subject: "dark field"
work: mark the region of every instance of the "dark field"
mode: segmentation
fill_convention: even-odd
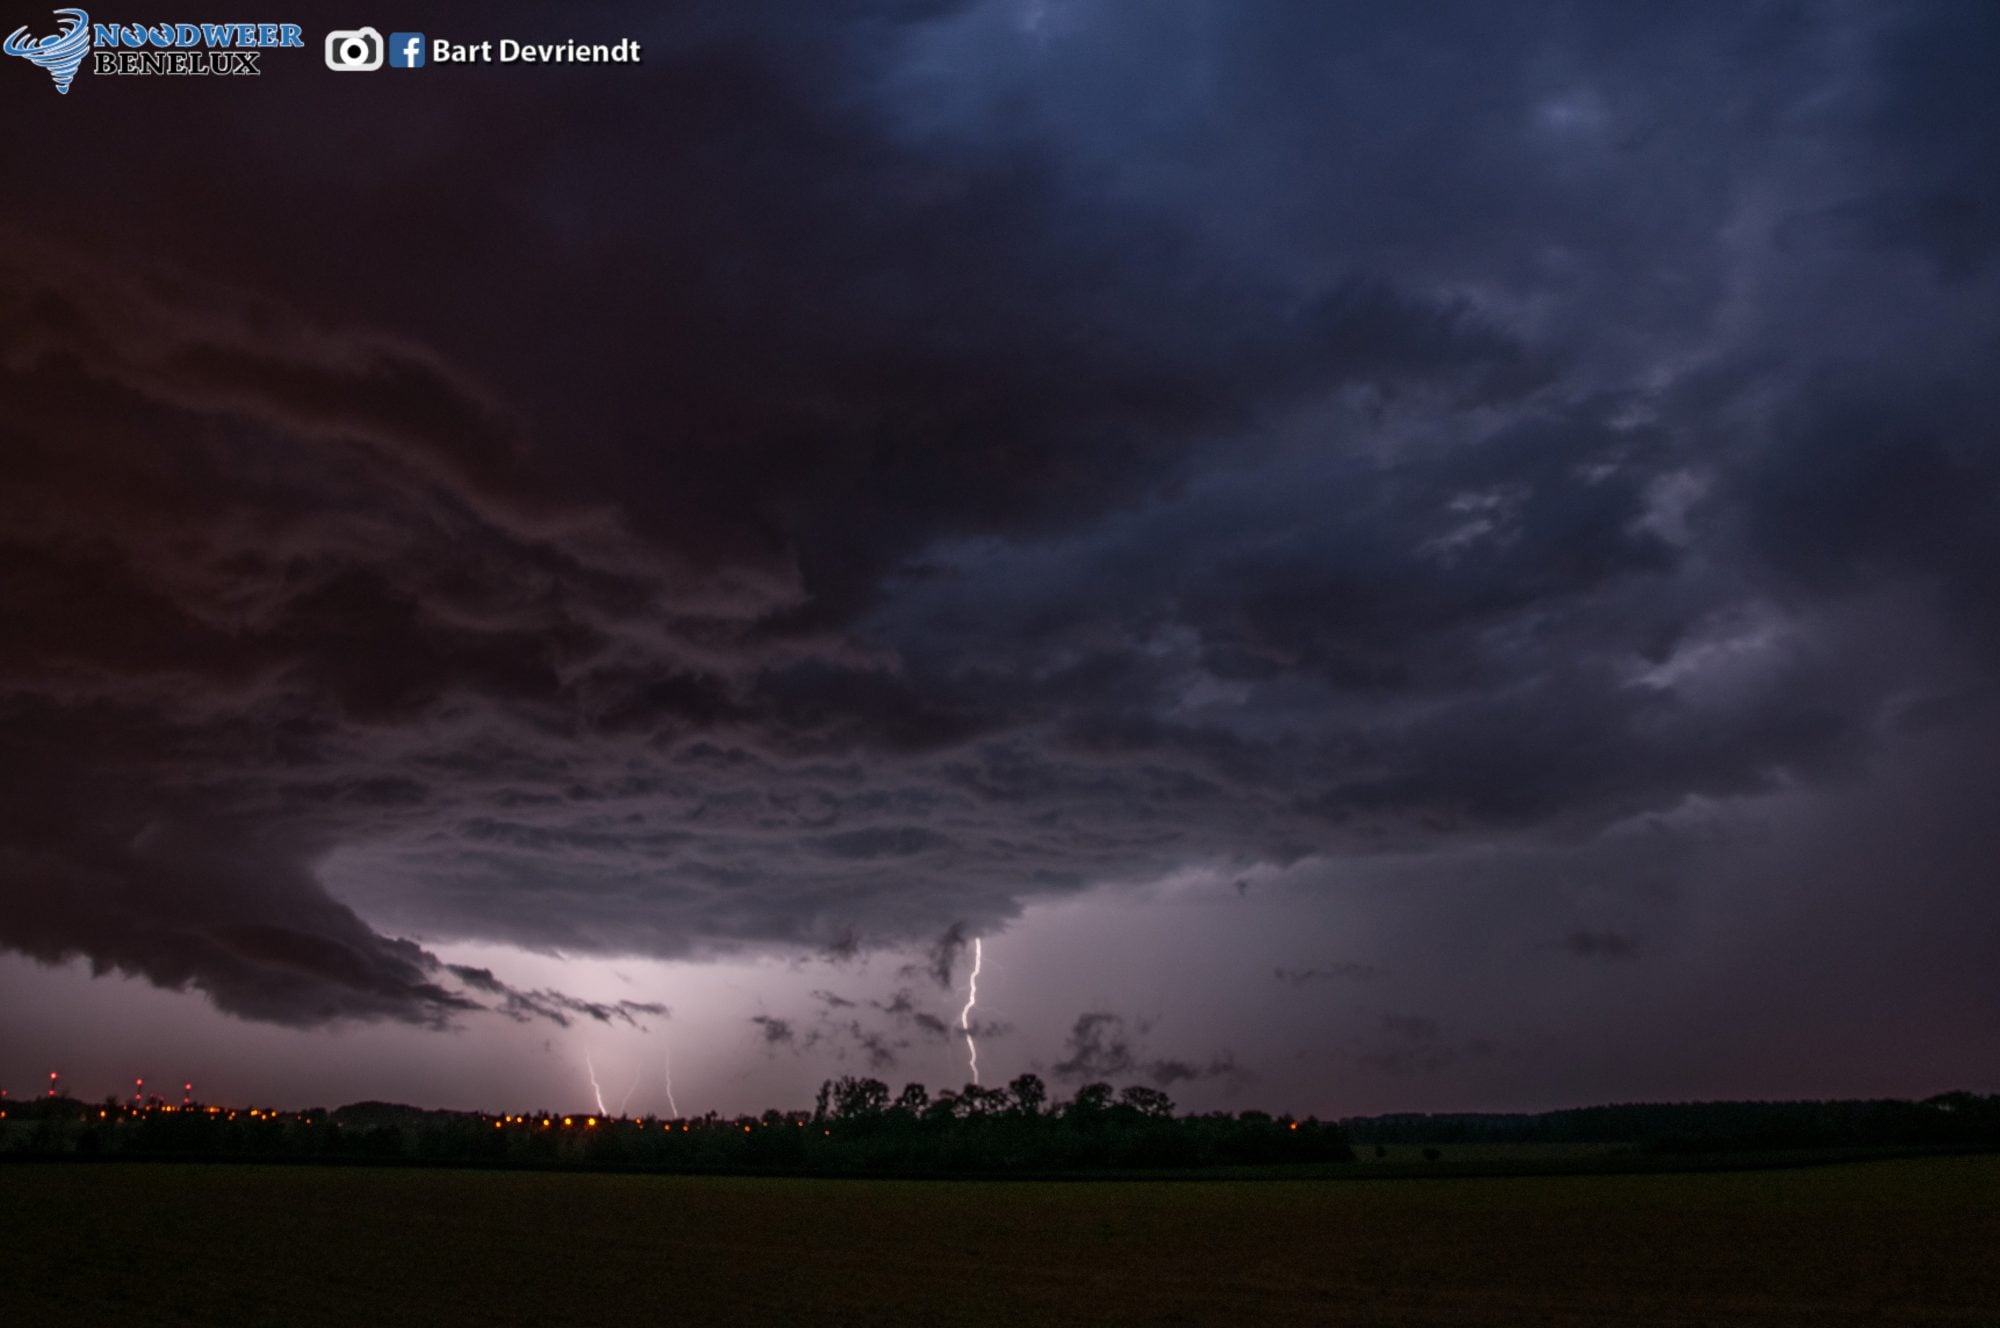
[[[233,1166],[24,1165],[0,1168],[0,1321],[9,1324],[873,1324],[1224,1323],[1443,1324],[2000,1324],[2000,1157],[1918,1159],[1754,1173],[1482,1179],[1201,1182],[887,1182]]]

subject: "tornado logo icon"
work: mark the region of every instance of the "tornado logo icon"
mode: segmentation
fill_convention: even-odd
[[[57,34],[37,40],[28,36],[28,29],[24,26],[16,30],[0,47],[5,54],[26,59],[50,73],[59,94],[66,94],[79,66],[90,50],[91,36],[87,12],[79,9],[68,8],[54,11],[63,24]]]

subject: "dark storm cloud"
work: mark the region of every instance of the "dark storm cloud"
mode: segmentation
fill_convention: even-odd
[[[1808,382],[1780,420],[1773,445],[1749,478],[1747,518],[1764,559],[1799,592],[1839,593],[1885,579],[1909,584],[1941,597],[1952,621],[1992,663],[2000,658],[2000,534],[1992,517],[2000,505],[2000,451],[1991,444],[1993,396],[1989,386],[1934,381],[1929,375],[1901,379],[1878,370],[1851,367]]]
[[[954,1035],[951,1027],[945,1019],[934,1013],[917,1007],[913,991],[908,988],[899,988],[888,1001],[872,1001],[871,1005],[887,1014],[899,1025],[911,1025],[930,1038],[945,1039]]]
[[[849,962],[860,956],[864,950],[863,941],[858,931],[850,927],[839,931],[821,950],[821,955],[830,962],[837,964]]]
[[[1780,242],[1790,245],[1821,243],[1846,244],[1908,253],[1928,261],[1938,282],[1955,283],[1979,277],[2000,241],[2000,219],[1991,214],[1991,202],[1949,191],[1917,196],[1894,192],[1858,198],[1794,218],[1779,233]]]
[[[501,1004],[491,1007],[521,1023],[533,1018],[545,1019],[562,1027],[569,1027],[573,1016],[583,1016],[607,1025],[617,1022],[636,1029],[644,1029],[637,1015],[666,1016],[671,1013],[664,1004],[623,1000],[613,1003],[593,1002],[546,989],[523,991],[501,981],[487,969],[461,965],[447,965],[447,970],[468,987],[501,997]]]
[[[1136,1062],[1123,1017],[1107,1012],[1089,1012],[1078,1016],[1066,1040],[1064,1059],[1053,1064],[1050,1071],[1058,1078],[1081,1080],[1103,1079],[1128,1072]]]
[[[1078,1015],[1065,1041],[1065,1058],[1050,1066],[1050,1073],[1060,1080],[1097,1081],[1138,1074],[1163,1087],[1207,1079],[1220,1079],[1239,1086],[1254,1079],[1254,1074],[1238,1065],[1232,1052],[1221,1052],[1202,1063],[1171,1057],[1147,1057],[1142,1046],[1150,1027],[1143,1022],[1134,1027],[1121,1015],[1099,1011]]]
[[[970,942],[964,922],[953,922],[929,949],[927,972],[940,988],[950,989],[953,985],[954,969],[969,946]]]
[[[864,1028],[857,1022],[851,1022],[846,1032],[865,1057],[870,1070],[880,1072],[895,1068],[899,1064],[898,1047],[908,1045],[894,1043],[881,1032]]]
[[[5,934],[12,947],[49,964],[84,955],[98,973],[116,970],[171,988],[197,988],[229,1013],[278,1023],[306,1024],[349,1018],[393,1017],[440,1027],[484,1003],[446,985],[444,967],[419,945],[376,935],[347,908],[329,899],[294,866],[293,846],[240,835],[221,852],[208,828],[160,819],[131,827],[122,841],[84,845],[70,838],[75,826],[41,821],[36,813],[64,810],[33,794],[11,801],[6,848],[0,851],[0,880],[9,901]]]
[[[1166,1058],[1150,1061],[1145,1068],[1146,1075],[1162,1088],[1207,1080],[1219,1080],[1235,1089],[1257,1081],[1255,1073],[1239,1065],[1231,1053],[1224,1052],[1203,1063]]]
[[[897,1033],[913,1029],[928,1039],[942,1040],[964,1035],[960,1030],[936,1016],[917,1008],[910,990],[902,988],[889,1001],[868,1001],[866,1006],[889,1016],[891,1027],[875,1026],[847,1013],[865,1006],[824,990],[809,993],[819,1007],[809,1027],[797,1020],[760,1014],[751,1018],[762,1044],[768,1048],[783,1048],[799,1055],[824,1045],[834,1057],[845,1061],[851,1054],[864,1059],[871,1071],[884,1072],[900,1064],[900,1054],[912,1045],[911,1039]],[[971,1035],[981,1040],[1006,1036],[1014,1030],[1005,1023],[973,1020]]]
[[[799,1039],[796,1029],[790,1021],[772,1016],[756,1015],[748,1021],[758,1029],[758,1036],[765,1045],[772,1047],[782,1046],[793,1047],[798,1045]]]
[[[632,1022],[661,1010],[494,986],[399,935],[665,957],[771,945],[847,958],[895,945],[943,990],[963,980],[963,949],[1038,898],[1199,868],[1240,883],[1305,861],[1510,845],[1550,853],[1686,808],[1844,786],[1889,763],[1925,699],[1989,695],[2000,656],[1994,217],[1999,23],[1982,7],[1919,6],[1884,17],[1782,7],[1166,6],[1157,22],[1092,10],[1031,36],[1004,3],[605,12],[646,28],[645,73],[624,80],[407,80],[357,102],[333,80],[268,81],[288,99],[242,121],[173,88],[193,157],[133,133],[110,79],[0,147],[8,194],[0,266],[0,754],[26,787],[0,807],[0,946],[193,988],[247,1018],[450,1020],[479,1005],[519,1018]],[[1058,1073],[1184,1075],[1209,1061],[1147,1058],[1115,1015],[1079,1020]],[[1468,1045],[1383,1024],[1369,1054],[1389,1073],[1476,1057]],[[1940,872],[1976,875],[1970,827],[1938,828]],[[1607,890],[1651,878],[1647,851],[1617,840]],[[951,1029],[910,1000],[885,1012],[935,1038]],[[1522,941],[1581,954],[1568,918]],[[759,1015],[770,1046],[815,1036]]]

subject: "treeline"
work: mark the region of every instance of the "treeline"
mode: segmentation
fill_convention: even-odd
[[[1634,1145],[1658,1153],[1708,1153],[1898,1147],[2000,1149],[2000,1097],[1954,1092],[1919,1101],[1889,1100],[1761,1101],[1610,1105],[1530,1114],[1405,1114],[1350,1118],[1343,1122],[1352,1141],[1359,1146],[1517,1143]]]
[[[846,1077],[823,1084],[811,1111],[766,1111],[758,1116],[676,1118],[438,1111],[378,1102],[293,1112],[189,1105],[92,1105],[57,1096],[0,1107],[0,1158],[316,1161],[808,1174],[1040,1174],[1346,1162],[1361,1150],[1417,1144],[1450,1160],[1453,1144],[1613,1144],[1658,1156],[1797,1153],[1879,1149],[2000,1150],[2000,1097],[1956,1092],[1924,1100],[1624,1104],[1530,1114],[1386,1115],[1329,1122],[1252,1112],[1179,1115],[1167,1095],[1154,1088],[1090,1084],[1065,1101],[1053,1100],[1039,1077],[1025,1074],[1006,1086],[931,1093],[918,1083],[894,1093],[880,1080]]]
[[[0,1120],[0,1156],[24,1158],[311,1161],[808,1174],[1005,1174],[1349,1161],[1354,1157],[1338,1125],[1258,1112],[1176,1115],[1170,1097],[1154,1088],[1089,1084],[1064,1103],[1052,1101],[1038,1076],[1023,1075],[1004,1088],[968,1087],[935,1095],[916,1083],[895,1095],[879,1080],[844,1078],[823,1084],[812,1112],[770,1110],[756,1117],[632,1118],[539,1112],[501,1115],[428,1110],[378,1102],[300,1112],[232,1110],[202,1106],[130,1108],[109,1101],[97,1108],[62,1097],[14,1104],[8,1120]]]
[[[910,1084],[892,1099],[887,1085],[876,1079],[845,1077],[821,1085],[812,1119],[846,1143],[842,1160],[851,1169],[899,1172],[1075,1171],[1106,1168],[1169,1169],[1230,1165],[1353,1161],[1353,1153],[1337,1124],[1255,1111],[1176,1115],[1170,1097],[1158,1089],[1137,1085],[1118,1090],[1100,1082],[1082,1087],[1068,1102],[1052,1104],[1039,1077],[1025,1073],[1003,1088],[972,1085],[932,1097],[922,1084]]]

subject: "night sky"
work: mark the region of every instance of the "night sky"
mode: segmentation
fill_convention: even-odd
[[[268,54],[258,79],[79,76],[67,97],[24,60],[0,62],[0,1086],[28,1095],[52,1068],[91,1099],[143,1077],[227,1101],[585,1107],[593,1068],[614,1108],[687,1112],[804,1105],[827,1075],[962,1085],[973,940],[983,959],[972,1022],[984,1081],[1155,1083],[1185,1108],[1505,1110],[1636,1099],[1900,1095],[2000,1084],[2000,9],[1990,3],[1333,4],[1211,0],[833,0],[244,13],[108,4],[98,19],[301,21],[308,49]],[[329,25],[363,22],[453,38],[641,39],[643,66],[328,71],[316,46]],[[53,30],[48,5],[7,2],[0,29]]]

